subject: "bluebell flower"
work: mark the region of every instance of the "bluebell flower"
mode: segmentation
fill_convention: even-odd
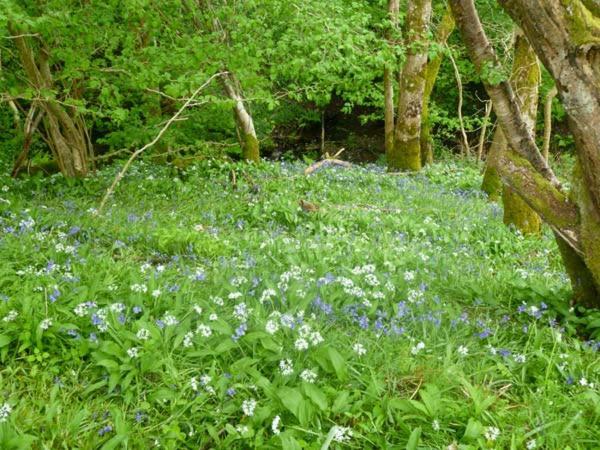
[[[158,319],[155,322],[155,323],[158,327],[159,329],[163,329],[165,327],[165,323],[162,320]]]
[[[132,310],[134,314],[138,314],[142,312],[142,308],[139,306],[134,306],[132,309]]]
[[[104,323],[102,319],[95,313],[93,313],[91,317],[91,321],[94,326],[98,326],[103,324]]]
[[[367,329],[369,326],[369,321],[368,317],[364,314],[358,319],[358,322],[359,326],[363,329]]]
[[[108,433],[110,433],[113,429],[111,425],[107,425],[103,427],[98,431],[99,436],[103,436]]]
[[[77,226],[74,226],[70,228],[67,234],[70,236],[72,236],[78,233],[81,229],[81,228]]]
[[[484,330],[477,334],[480,339],[484,339],[492,335],[492,331],[488,328],[485,328]]]
[[[248,325],[244,322],[236,329],[234,335],[232,335],[232,339],[235,341],[239,340],[242,337],[246,334],[247,326]]]
[[[228,388],[226,392],[228,396],[232,397],[235,396],[236,392],[237,391],[233,388]]]
[[[53,291],[50,295],[49,298],[51,303],[57,302],[56,301],[61,294],[59,290],[56,288],[55,287]]]

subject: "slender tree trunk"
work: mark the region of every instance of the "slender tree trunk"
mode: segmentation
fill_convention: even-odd
[[[572,190],[568,198],[560,189],[560,185],[529,132],[509,82],[492,83],[483,77],[485,87],[494,104],[498,119],[512,150],[502,154],[498,166],[503,181],[514,189],[542,218],[555,232],[567,271],[572,281],[575,301],[586,306],[600,306],[600,184],[600,129],[597,125],[597,119],[600,115],[600,50],[598,46],[600,27],[597,10],[590,10],[582,0],[570,0],[567,5],[559,0],[499,0],[506,10],[524,32],[536,53],[555,80],[561,100],[569,117],[569,124],[576,143],[577,161]],[[472,0],[450,0],[455,19],[471,58],[480,73],[497,70],[498,61],[483,29]]]
[[[248,112],[244,104],[240,89],[236,79],[232,74],[228,73],[222,77],[224,89],[228,97],[234,101],[234,105],[233,110],[239,135],[243,160],[257,162],[260,160],[259,147],[259,142],[257,138],[252,117]]]
[[[13,178],[17,177],[21,169],[27,160],[34,133],[35,133],[44,115],[44,111],[38,111],[34,104],[32,105],[29,111],[24,124],[23,131],[24,136],[23,141],[23,146],[21,151],[15,160],[11,174]]]
[[[423,165],[433,163],[433,139],[431,135],[431,124],[429,116],[429,105],[432,92],[435,85],[444,54],[440,52],[428,61],[425,77],[425,86],[423,98],[423,102],[422,119],[420,141],[421,149],[421,160]],[[437,27],[435,41],[440,47],[445,45],[450,35],[455,28],[455,22],[449,7]]]
[[[482,160],[483,156],[485,141],[487,132],[487,128],[489,124],[489,118],[491,114],[493,104],[492,104],[491,100],[485,103],[485,113],[478,143],[477,152],[477,161],[479,162]]]
[[[397,63],[396,58],[384,67],[384,110],[385,132],[385,149],[386,155],[390,155],[393,151],[394,139],[394,85],[396,77]],[[393,35],[394,28],[396,28],[398,23],[399,7],[399,0],[388,0],[388,14],[392,29],[387,31],[386,39],[390,42]]]
[[[93,153],[91,145],[89,141],[85,124],[75,108],[66,107],[53,98],[41,98],[37,103],[43,111],[43,121],[46,134],[46,139],[56,160],[61,173],[68,177],[82,177],[88,173],[90,158]],[[17,31],[10,23],[9,30],[12,35],[25,73],[31,86],[38,91],[39,96],[43,96],[43,91],[55,88],[50,70],[48,50],[42,47],[38,52],[37,59],[32,47],[27,43],[26,38]]]
[[[417,171],[422,168],[420,141],[422,111],[428,46],[427,35],[431,14],[431,0],[409,0],[406,21],[406,30],[408,51],[400,82],[400,89],[398,97],[397,120],[395,127],[393,151],[388,156],[388,169],[392,171],[402,170]]]
[[[556,87],[553,87],[548,93],[545,100],[544,109],[544,136],[542,152],[545,160],[548,161],[549,159],[549,151],[551,138],[552,128],[552,103],[558,92]]]

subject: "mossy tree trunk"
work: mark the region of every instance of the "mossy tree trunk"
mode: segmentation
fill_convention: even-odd
[[[514,45],[514,56],[512,72],[510,81],[516,94],[516,100],[519,104],[523,119],[527,125],[531,135],[535,137],[535,126],[537,114],[539,87],[541,80],[541,72],[536,54],[525,37],[519,30],[516,34]],[[502,195],[504,210],[504,224],[513,226],[524,234],[536,234],[540,232],[541,226],[541,221],[539,217],[509,185],[504,185]],[[506,146],[499,151],[507,151]]]
[[[430,59],[427,65],[425,76],[425,85],[423,99],[423,105],[421,123],[420,145],[421,147],[421,161],[423,165],[433,163],[433,140],[431,134],[431,124],[429,116],[429,108],[430,98],[439,72],[443,57],[443,53],[439,52]],[[448,38],[455,28],[455,22],[450,8],[448,8],[437,27],[435,41],[437,45],[442,46],[446,44]]]
[[[500,153],[506,149],[507,145],[506,139],[502,131],[501,127],[497,126],[494,131],[492,139],[492,143],[488,152],[482,184],[482,190],[487,194],[490,201],[496,202],[501,199],[502,191],[502,182],[497,167]]]
[[[498,71],[498,61],[483,29],[472,0],[450,0],[455,19],[472,60],[482,76],[486,90],[493,101],[499,122],[511,149],[502,154],[497,167],[503,182],[509,185],[554,230],[568,274],[572,282],[575,302],[590,307],[600,307],[600,129],[597,125],[597,119],[600,115],[600,18],[597,9],[591,9],[589,3],[581,0],[500,0],[501,4],[524,32],[529,42],[555,81],[559,96],[568,116],[570,129],[576,143],[577,163],[573,178],[573,188],[568,197],[563,193],[561,186],[535,142],[521,113],[520,107],[510,83],[488,81],[483,74]]]
[[[406,39],[407,55],[400,81],[397,112],[397,117],[394,134],[394,145],[392,150],[388,155],[388,170],[393,171],[403,170],[416,171],[421,170],[421,148],[420,144],[421,122],[425,84],[425,75],[427,64],[428,38],[428,32],[431,15],[431,0],[409,0],[405,31]]]
[[[391,59],[384,68],[384,106],[385,138],[385,151],[388,156],[393,151],[394,137],[394,86],[397,70],[397,63],[396,58]],[[399,0],[388,0],[388,13],[390,24],[390,28],[386,33],[386,38],[390,44],[396,28],[398,24],[399,6]]]
[[[239,137],[243,160],[257,162],[260,160],[259,144],[256,134],[252,117],[247,110],[244,104],[239,84],[236,79],[231,73],[227,73],[222,77],[224,89],[227,95],[234,103],[233,110]]]
[[[50,148],[60,170],[65,177],[82,177],[88,174],[90,163],[93,158],[93,150],[85,123],[75,107],[66,106],[55,98],[43,93],[56,90],[50,68],[49,57],[49,51],[42,42],[36,46],[30,44],[25,35],[15,28],[14,24],[9,24],[8,27],[16,46],[20,60],[29,84],[38,94],[35,103],[40,109],[41,119],[44,126],[44,139]],[[19,161],[19,166],[13,169],[14,174],[18,172],[23,161]],[[23,160],[27,157],[27,148],[23,154]]]

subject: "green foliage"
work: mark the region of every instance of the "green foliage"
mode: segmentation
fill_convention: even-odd
[[[148,448],[158,444],[165,448],[385,448],[444,448],[453,443],[461,448],[524,448],[535,440],[538,449],[590,448],[599,438],[598,343],[582,341],[575,333],[584,329],[597,336],[598,318],[591,314],[586,324],[567,308],[568,286],[550,230],[534,240],[514,233],[503,225],[501,211],[479,192],[481,177],[476,164],[436,163],[417,175],[389,175],[376,166],[323,170],[307,178],[300,163],[242,165],[205,160],[182,168],[154,164],[149,159],[133,166],[103,215],[93,213],[99,197],[117,169],[107,168],[84,180],[68,181],[61,177],[0,179],[0,295],[0,448]],[[304,213],[297,204],[301,198],[320,205],[319,213]],[[238,175],[235,189],[230,180],[232,171]]]

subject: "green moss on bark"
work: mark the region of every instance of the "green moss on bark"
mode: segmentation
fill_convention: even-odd
[[[592,293],[585,296],[586,300],[586,306],[600,307],[600,212],[595,208],[589,191],[585,184],[580,163],[577,163],[574,170],[572,197],[579,207],[580,219],[580,237],[583,254],[582,258],[595,286],[595,301],[591,303]]]
[[[255,162],[259,162],[260,158],[259,146],[259,142],[256,137],[250,134],[244,134],[244,143],[242,151],[243,160]]]
[[[486,165],[481,188],[488,196],[488,199],[493,202],[497,202],[500,200],[502,192],[502,182],[498,172],[496,168],[490,165]]]
[[[506,225],[513,225],[525,235],[539,234],[541,227],[541,221],[539,217],[525,202],[521,197],[508,186],[504,186],[503,189],[504,216],[503,220]]]

